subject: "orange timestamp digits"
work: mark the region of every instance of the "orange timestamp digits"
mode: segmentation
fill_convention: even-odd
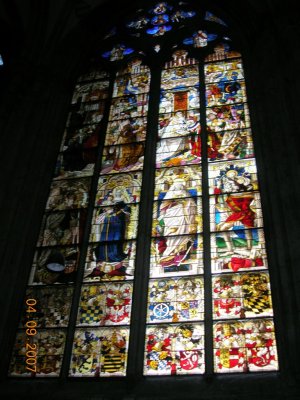
[[[36,313],[36,308],[34,307],[37,303],[36,299],[30,298],[26,300],[26,305],[27,307],[26,312],[28,313],[27,317],[28,319],[30,315],[30,320],[29,320],[25,323],[27,339],[26,348],[26,368],[27,370],[32,372],[36,372],[37,356],[37,345],[34,343],[29,343],[29,339],[36,335],[37,331],[36,327],[38,323],[31,318],[35,315],[31,313]]]

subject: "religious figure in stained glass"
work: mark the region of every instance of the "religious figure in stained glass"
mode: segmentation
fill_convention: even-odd
[[[137,170],[142,168],[144,156],[144,143],[143,142],[139,143],[134,143],[126,144],[119,146],[110,146],[105,148],[103,154],[102,164],[102,168],[101,173],[113,173],[120,172]]]
[[[139,73],[133,73],[129,74],[121,75],[117,77],[115,82],[113,94],[114,97],[126,95],[144,93],[149,91],[149,82],[150,78],[148,70],[144,70]],[[136,63],[135,68],[140,64],[141,63]]]
[[[111,61],[118,61],[123,59],[124,57],[125,56],[134,52],[135,51],[131,48],[125,46],[127,45],[121,44],[117,44],[117,45],[113,47],[110,51],[104,52],[102,55],[103,58],[107,58]]]
[[[174,137],[174,139],[169,139],[165,141],[161,141],[156,153],[157,162],[171,158],[177,154],[181,153],[185,148],[184,144],[186,140],[185,138],[178,139],[176,136],[184,135],[189,133],[187,121],[182,112],[178,111],[176,114],[169,119],[168,124],[161,128],[160,133],[162,139]]]
[[[215,222],[211,221],[212,230],[222,231],[226,230],[258,227],[262,224],[260,212],[260,202],[258,193],[247,192],[243,193],[235,193],[227,195],[220,195],[210,198],[211,206],[214,207]]]
[[[208,135],[208,154],[210,161],[222,159],[226,159],[230,160],[235,159],[249,158],[254,157],[253,143],[250,132],[246,129],[228,130],[230,131],[210,133]]]
[[[186,181],[179,177],[174,180],[169,189],[165,193],[161,193],[161,199],[164,201],[159,201],[157,205],[155,218],[153,227],[155,236],[159,237],[157,240],[157,247],[161,265],[169,266],[179,266],[189,255],[189,253],[193,246],[193,237],[190,235],[197,232],[199,228],[199,223],[197,219],[197,215],[198,211],[195,199],[191,197],[191,193],[186,189]]]
[[[130,119],[123,120],[113,121],[109,123],[106,136],[105,145],[109,146],[109,145],[129,143],[136,142],[144,141],[146,137],[146,123],[145,119],[140,118]]]
[[[93,244],[89,246],[87,256],[84,281],[87,282],[108,281],[121,280],[132,280],[134,275],[134,268],[135,256],[136,250],[135,241],[124,241],[120,250],[126,257],[121,261],[113,262],[115,261],[97,261],[97,257],[96,250],[98,245]]]
[[[257,190],[258,187],[256,171],[256,168],[254,160],[246,160],[244,161],[240,161],[230,162],[224,163],[210,164],[209,169],[209,179],[210,193],[219,194],[224,193],[239,192],[253,190]]]
[[[87,207],[88,201],[88,197],[90,185],[90,178],[80,178],[82,179],[64,180],[54,181],[52,185],[46,207],[46,210],[60,210],[76,208],[81,208]]]
[[[122,200],[118,200],[113,207],[99,208],[97,211],[95,219],[95,225],[98,226],[97,233],[95,232],[96,241],[107,242],[111,242],[111,244],[104,245],[104,248],[100,246],[97,250],[97,261],[121,261],[125,256],[121,250],[114,242],[116,241],[120,244],[125,238],[126,226],[128,223],[129,217],[131,213],[131,208]]]

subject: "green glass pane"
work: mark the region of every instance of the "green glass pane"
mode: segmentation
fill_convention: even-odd
[[[231,231],[215,233],[211,235],[211,265],[213,273],[224,272],[233,272],[261,269],[265,269],[268,265],[267,262],[265,242],[263,231],[262,229],[236,229]]]

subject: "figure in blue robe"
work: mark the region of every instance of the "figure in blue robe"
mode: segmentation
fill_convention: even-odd
[[[126,230],[126,226],[131,210],[123,201],[120,201],[115,204],[112,209],[110,207],[107,211],[103,210],[101,221],[99,225],[100,243],[95,249],[96,261],[117,262],[124,260],[127,256],[123,251]]]

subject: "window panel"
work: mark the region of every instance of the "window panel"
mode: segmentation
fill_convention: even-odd
[[[20,328],[25,326],[30,317],[35,316],[36,328],[42,328],[67,327],[69,320],[69,313],[70,311],[73,293],[73,287],[60,285],[61,286],[51,287],[48,286],[44,287],[29,287],[26,292],[25,301],[20,322]],[[36,304],[30,308],[25,302],[35,298]]]
[[[102,241],[122,241],[128,239],[132,239],[136,237],[138,218],[138,206],[133,204],[128,205],[124,202],[114,204],[114,206],[97,208],[95,209],[92,224],[90,240],[95,242]]]
[[[179,89],[175,88],[172,90],[162,90],[161,95],[159,106],[159,112],[164,113],[181,112],[193,109],[199,109],[199,96],[198,91],[196,87],[184,87],[184,85],[182,89],[181,86]]]
[[[190,65],[188,66],[182,66],[182,67],[166,69],[162,71],[161,82],[161,88],[165,90],[172,89],[195,86],[198,86],[199,76],[198,65]]]
[[[259,320],[250,320],[244,321],[231,321],[214,324],[215,360],[215,368],[216,372],[238,372],[261,371],[270,371],[278,369],[278,364],[276,350],[276,342],[274,332],[274,326],[273,321],[269,319]]]
[[[99,126],[95,124],[83,126],[74,122],[74,126],[69,126],[65,132],[61,147],[61,152],[58,156],[54,180],[89,176],[93,175],[94,170],[94,166],[97,156],[98,136]]]
[[[146,331],[146,347],[144,373],[146,375],[186,375],[204,372],[204,333],[203,324],[195,324],[190,323],[181,325],[159,325],[149,326]]]
[[[108,97],[109,81],[100,81],[96,82],[91,82],[84,84],[76,84],[71,103],[74,104],[78,104],[95,101],[102,100]]]
[[[130,118],[141,117],[147,115],[148,107],[148,94],[140,94],[138,95],[131,95],[124,97],[116,98],[112,100],[112,105],[110,111],[109,119],[113,121],[114,120],[125,119]]]
[[[148,71],[138,74],[134,73],[118,76],[115,81],[113,92],[113,97],[117,97],[121,96],[135,94],[133,95],[144,93],[148,93],[149,89],[149,75]]]
[[[237,129],[224,132],[213,132],[208,133],[208,161],[223,160],[228,160],[250,158],[254,157],[254,152],[251,131],[246,129]]]
[[[247,160],[231,162],[223,162],[213,163],[209,164],[209,170],[208,174],[209,178],[209,190],[211,194],[216,194],[237,192],[241,192],[258,189],[257,174],[256,165],[255,160],[251,159],[247,159]]]
[[[205,77],[206,83],[218,82],[223,81],[232,81],[244,79],[244,72],[242,66],[241,59],[237,59],[233,61],[223,61],[214,63],[206,64],[204,65]]]
[[[186,136],[188,137],[178,138],[163,139],[159,141],[157,145],[156,160],[157,161],[156,166],[158,168],[163,167],[167,167],[181,165],[186,165],[198,163],[201,159],[201,144],[198,136]]]
[[[66,180],[54,181],[50,188],[50,192],[46,206],[46,210],[59,210],[79,208],[86,208],[88,204],[90,184],[91,183],[90,178],[81,178],[79,179],[72,179]]]
[[[170,200],[167,200],[169,197],[167,193],[163,201],[154,203],[153,214],[153,236],[160,237],[162,235],[167,238],[167,242],[168,254],[176,247],[180,245],[176,244],[181,240],[179,235],[187,235],[196,233],[202,231],[202,220],[201,215],[202,215],[200,199],[196,199],[183,196],[190,196],[187,191],[180,189],[178,194],[171,192],[171,196],[177,196],[177,198],[170,197]],[[168,236],[176,236],[176,238],[171,238]]]
[[[87,282],[110,281],[117,280],[132,280],[134,275],[136,251],[136,246],[135,241],[120,241],[111,243],[109,248],[109,244],[93,244],[88,247],[87,255],[84,274],[84,281]],[[109,253],[104,253],[107,248],[114,250]]]
[[[97,102],[93,102],[77,104],[77,103],[73,105],[73,108],[69,115],[67,126],[68,128],[75,127],[79,127],[82,125],[89,125],[93,124],[100,123],[103,118],[106,101],[97,101]]]
[[[219,82],[207,85],[206,86],[206,94],[207,106],[211,107],[217,105],[229,104],[240,103],[246,101],[245,85],[244,82],[232,81],[227,82],[219,81]]]
[[[245,192],[243,193],[239,193],[220,195],[210,197],[210,215],[211,231],[220,231],[253,228],[262,226],[262,220],[260,198],[259,193],[255,192]]]
[[[146,126],[147,122],[146,118],[136,118],[132,119],[130,118],[128,119],[120,120],[109,122],[105,142],[106,146],[119,144],[123,144],[135,142],[140,142],[146,140]]]
[[[17,332],[16,340],[14,350],[12,356],[9,374],[14,377],[41,377],[59,377],[66,337],[66,330],[60,330],[48,329],[46,330],[38,330],[37,334],[29,337],[23,330]],[[37,361],[32,364],[31,360]],[[26,356],[26,353],[31,356],[30,357]]]
[[[101,174],[124,172],[133,171],[137,170],[142,169],[143,164],[144,160],[144,142],[139,143],[133,143],[127,144],[120,146],[113,146],[105,147],[103,153]]]
[[[127,203],[138,203],[140,200],[140,196],[142,180],[142,172],[135,172],[133,173],[122,174],[114,175],[106,175],[100,176],[98,182],[98,186],[96,196],[96,205],[111,205],[119,201],[123,201]]]
[[[159,236],[151,241],[150,270],[150,277],[157,277],[180,276],[199,274],[203,273],[203,258],[202,254],[203,250],[203,241],[201,235],[185,235],[183,236],[161,237]]]
[[[204,295],[203,278],[195,277],[187,277],[189,278],[171,279],[150,280],[148,299],[148,313],[147,322],[151,323],[166,322],[181,322],[204,319]]]
[[[95,71],[79,79],[78,83],[75,88],[65,131],[62,140],[53,179],[42,222],[30,274],[22,313],[11,362],[9,376],[40,377],[59,377],[66,344],[67,330],[70,323],[70,313],[73,300],[74,287],[76,283],[79,266],[80,254],[87,218],[87,208],[90,200],[91,178],[97,158],[97,148],[99,144],[99,123],[103,117],[108,94],[109,80],[100,80],[108,75]],[[99,79],[95,82],[88,82],[90,79]]]
[[[159,121],[158,136],[162,139],[181,136],[185,136],[193,134],[200,134],[200,115],[198,111],[192,110],[188,110],[185,112],[180,112],[180,111],[161,114],[159,117]]]
[[[130,320],[131,310],[132,284],[127,282],[125,283],[110,283],[95,285],[83,285],[82,287],[78,313],[77,322],[77,326],[95,326],[118,325],[129,324]]]
[[[73,353],[70,368],[70,376],[77,377],[98,377],[121,376],[126,376],[126,370],[128,346],[129,328],[115,328],[104,328],[82,329],[76,329],[73,347]]]
[[[213,290],[214,318],[219,318],[223,319],[232,318],[249,318],[267,316],[273,316],[269,276],[268,273],[260,272],[259,273],[229,274],[218,276],[214,276],[212,282]]]
[[[190,196],[197,196],[201,195],[202,187],[202,179],[201,168],[198,164],[194,166],[176,167],[161,169],[157,169],[155,173],[155,189],[154,200],[162,200],[168,192],[168,198],[174,198],[178,197],[178,190],[179,186],[174,184],[174,182],[178,183],[182,182],[187,189]]]
[[[246,104],[236,104],[238,105],[233,105],[215,106],[207,109],[207,126],[210,131],[215,132],[234,129],[248,128],[250,126],[249,115],[248,109]]]
[[[235,230],[211,234],[211,256],[212,272],[226,272],[242,270],[249,270],[267,267],[267,259],[264,235],[262,229],[235,229]]]
[[[167,63],[162,73],[162,89],[160,98],[158,139],[156,151],[156,163],[152,231],[150,266],[150,277],[163,277],[164,279],[150,279],[149,284],[146,336],[146,346],[144,375],[167,375],[204,373],[204,324],[194,324],[190,321],[204,321],[204,283],[202,276],[191,276],[203,273],[203,264],[202,253],[203,249],[202,236],[196,234],[202,231],[202,193],[201,154],[199,100],[199,74],[198,67],[192,59],[187,61],[185,66],[179,68],[176,64],[183,54],[179,51],[173,54],[173,62]],[[174,322],[186,322],[186,325],[173,325]],[[153,323],[161,323],[165,325],[149,325]]]
[[[79,255],[79,246],[69,246],[67,247],[62,247],[40,248],[36,250],[33,262],[33,267],[30,274],[29,283],[30,285],[39,284],[69,283],[75,281],[78,267]],[[49,269],[48,265],[50,260],[58,262],[62,258],[64,264],[62,264],[64,268],[60,267],[56,268],[57,271]]]
[[[38,246],[44,246],[67,245],[76,244],[80,242],[82,238],[83,230],[84,225],[86,220],[86,211],[82,209],[77,210],[68,210],[59,212],[47,213],[44,215],[42,223],[41,231],[38,242]]]

